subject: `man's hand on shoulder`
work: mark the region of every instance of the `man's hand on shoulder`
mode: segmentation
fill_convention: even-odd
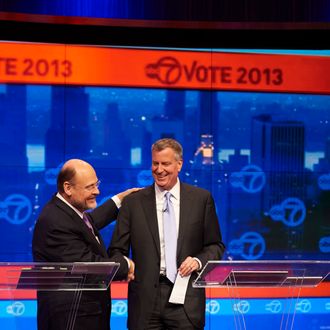
[[[128,195],[132,193],[136,192],[144,188],[131,188],[129,189],[128,189],[120,193],[119,193],[116,195],[120,200],[121,201]]]

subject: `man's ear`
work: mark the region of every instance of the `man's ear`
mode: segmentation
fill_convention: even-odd
[[[71,196],[72,194],[72,185],[67,181],[65,181],[63,185],[63,188],[66,195]]]
[[[182,168],[183,162],[183,160],[179,160],[181,161],[178,161],[178,172],[180,172]]]

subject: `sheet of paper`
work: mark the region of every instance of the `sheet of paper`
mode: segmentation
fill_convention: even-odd
[[[183,277],[182,277],[178,274],[175,281],[169,301],[171,303],[180,304],[184,304],[185,297],[189,281],[191,275]]]

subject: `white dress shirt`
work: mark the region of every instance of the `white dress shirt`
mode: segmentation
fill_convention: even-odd
[[[155,183],[156,205],[157,215],[159,235],[160,241],[160,273],[164,274],[166,273],[165,256],[165,246],[163,228],[163,217],[165,197],[164,196],[167,191],[159,187]],[[169,191],[172,194],[171,199],[174,209],[176,223],[177,235],[179,231],[179,226],[180,204],[180,183],[178,178],[176,185]]]

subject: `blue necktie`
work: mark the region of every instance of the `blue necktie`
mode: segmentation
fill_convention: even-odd
[[[177,233],[175,215],[173,205],[170,199],[172,195],[170,192],[166,192],[163,213],[164,238],[165,246],[165,255],[166,271],[166,275],[169,280],[174,283],[176,278],[177,270],[176,254],[177,246]]]

